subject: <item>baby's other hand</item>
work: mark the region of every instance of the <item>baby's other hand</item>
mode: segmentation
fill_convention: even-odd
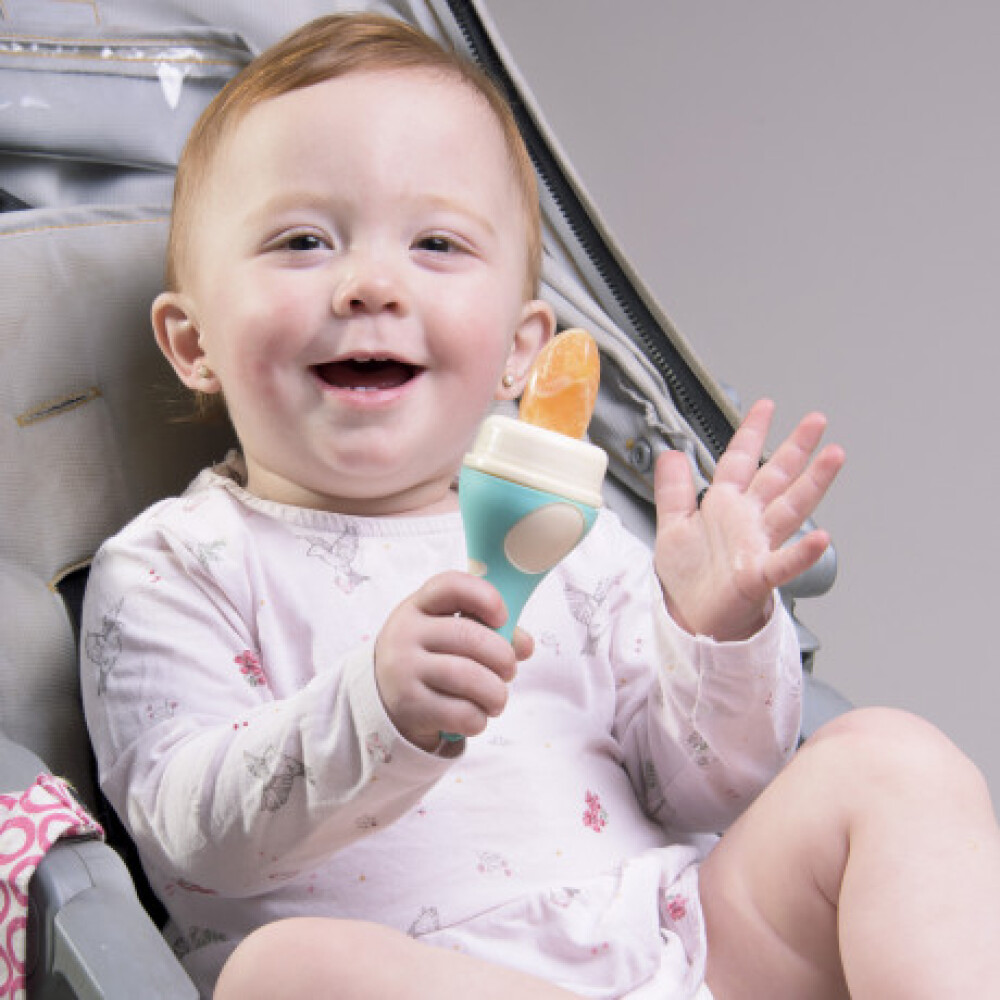
[[[383,704],[399,732],[412,743],[430,752],[439,745],[442,731],[470,737],[483,732],[489,719],[500,714],[506,705],[509,682],[515,678],[517,661],[529,657],[534,644],[525,631],[515,630],[514,645],[494,631],[506,621],[506,609],[499,593],[490,583],[469,574],[455,571],[436,575],[392,612],[379,634],[375,647],[375,676]]]
[[[806,570],[820,558],[830,542],[826,533],[817,529],[785,546],[821,502],[844,462],[844,452],[838,445],[829,445],[816,453],[827,422],[821,413],[807,414],[766,463],[760,463],[774,408],[769,400],[758,401],[750,410],[717,465],[713,483],[698,506],[691,469],[685,454],[666,451],[659,459],[656,471],[657,534],[655,564],[670,614],[679,625],[693,634],[709,635],[721,642],[747,639],[766,623],[771,593]]]

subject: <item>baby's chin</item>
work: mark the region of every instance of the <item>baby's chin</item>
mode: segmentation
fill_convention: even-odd
[[[348,515],[376,517],[425,515],[458,511],[457,475],[465,450],[457,454],[438,456],[432,467],[428,462],[429,448],[415,448],[413,453],[391,448],[382,454],[377,438],[354,441],[355,449],[324,457],[322,445],[294,454],[270,454],[271,461],[245,450],[247,490],[259,498],[295,507]]]

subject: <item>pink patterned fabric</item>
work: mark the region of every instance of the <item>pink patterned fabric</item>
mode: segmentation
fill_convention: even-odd
[[[50,775],[41,775],[26,791],[0,795],[0,1000],[23,1000],[26,994],[25,952],[29,882],[45,853],[62,836],[102,836],[101,828],[76,801],[65,781]]]
[[[385,924],[426,943],[488,956],[594,1000],[641,996],[704,1000],[705,937],[696,879],[700,854],[673,830],[721,830],[731,823],[795,751],[800,713],[801,662],[795,628],[779,600],[768,624],[747,642],[719,643],[683,632],[666,614],[650,551],[606,509],[582,545],[544,579],[520,619],[536,646],[510,686],[505,712],[457,752],[427,753],[402,738],[384,709],[374,671],[374,643],[388,615],[435,574],[468,566],[460,513],[410,517],[357,517],[278,504],[248,494],[225,470],[205,473],[183,497],[161,501],[101,548],[91,571],[82,624],[81,687],[104,794],[127,817],[152,885],[171,915],[166,936],[206,999],[226,959],[251,929],[275,918],[322,914]]]

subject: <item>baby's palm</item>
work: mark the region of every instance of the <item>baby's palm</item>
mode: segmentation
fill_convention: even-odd
[[[763,400],[752,407],[717,466],[713,484],[698,506],[688,460],[679,453],[665,452],[658,464],[656,479],[657,515],[656,567],[671,614],[682,628],[723,641],[749,638],[765,621],[772,589],[784,585],[817,562],[829,543],[827,534],[817,529],[786,545],[823,498],[844,461],[843,450],[832,444],[815,453],[827,421],[819,414],[807,415],[764,465],[759,464],[773,413],[773,404]]]

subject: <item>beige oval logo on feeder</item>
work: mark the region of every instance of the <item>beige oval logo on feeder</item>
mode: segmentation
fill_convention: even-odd
[[[585,521],[582,513],[570,503],[552,503],[529,513],[510,529],[504,541],[504,551],[511,564],[523,573],[536,574],[547,572],[567,555],[579,541],[585,531]]]

